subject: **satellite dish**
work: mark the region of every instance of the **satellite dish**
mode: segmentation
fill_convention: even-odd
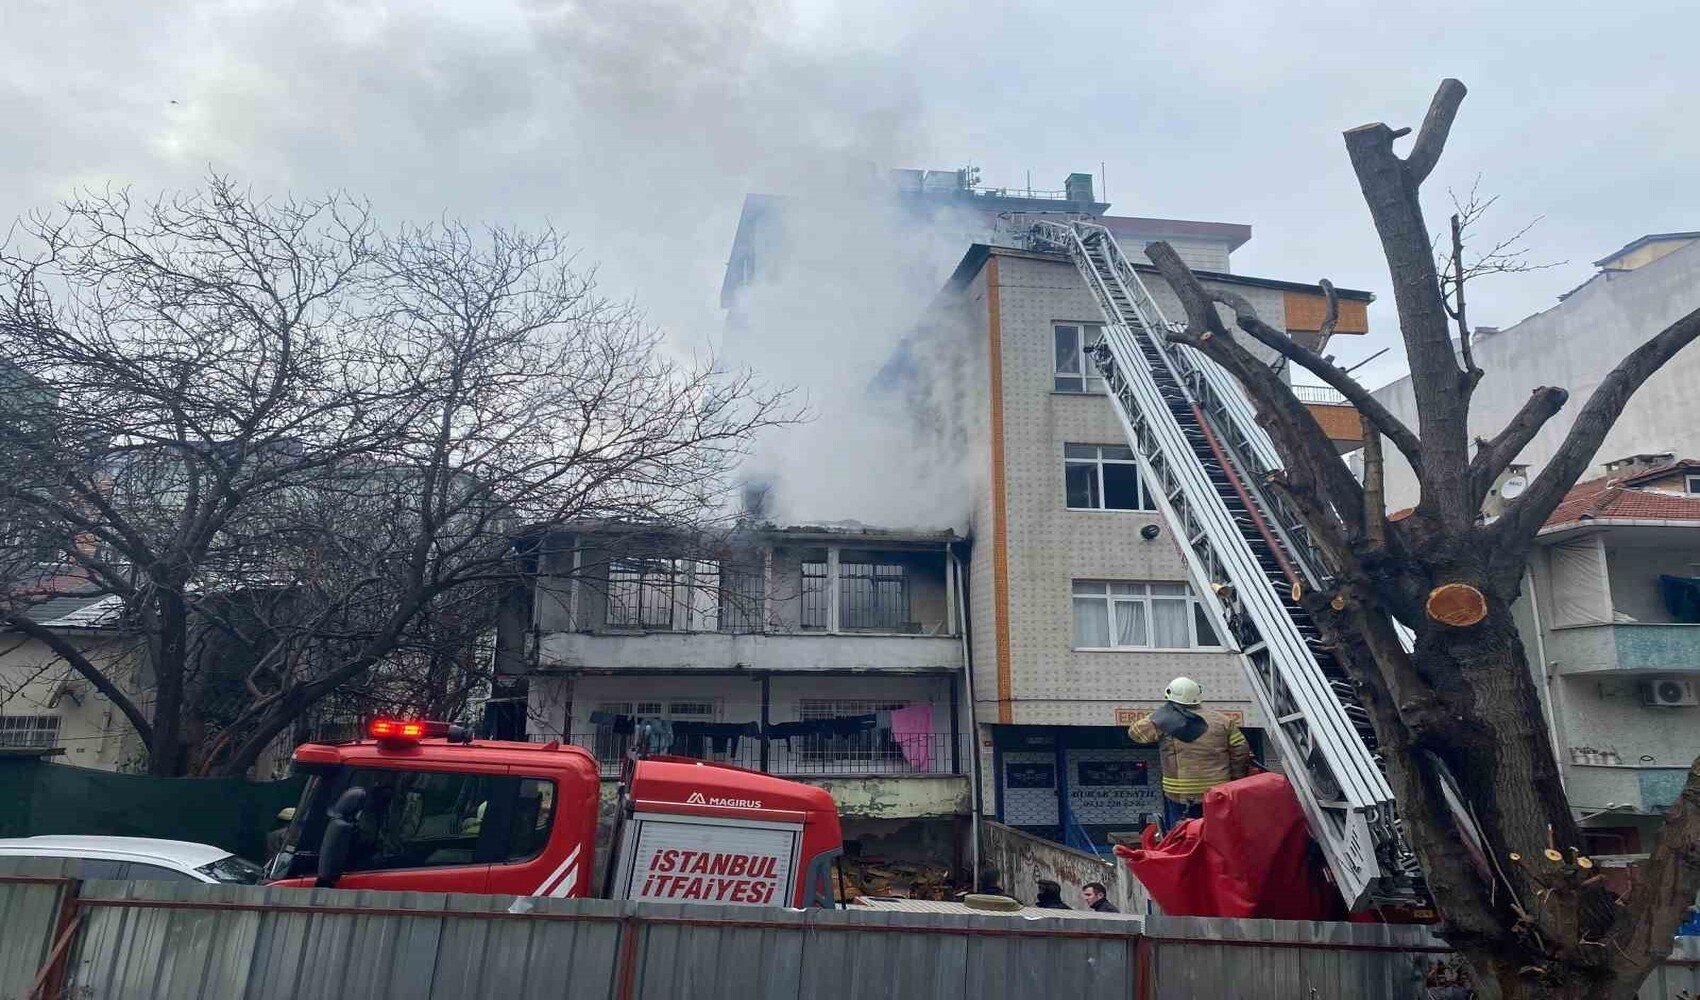
[[[1501,486],[1499,491],[1502,498],[1508,500],[1514,499],[1526,489],[1528,484],[1526,477],[1521,475],[1513,475],[1505,480]]]

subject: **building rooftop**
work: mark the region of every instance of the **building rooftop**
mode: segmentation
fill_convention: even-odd
[[[1067,255],[1028,250],[996,245],[978,243],[971,246],[947,282],[947,287],[960,287],[968,282],[980,269],[992,254],[1071,263]],[[1322,291],[1317,284],[1194,269],[1194,273],[1201,279],[1216,282],[1319,295]],[[1374,301],[1374,294],[1368,291],[1336,287],[1337,296],[1342,301],[1369,303]],[[1151,264],[1136,264],[1134,269],[1142,274],[1158,274],[1157,269]]]
[[[1700,239],[1700,231],[1647,234],[1637,238],[1611,254],[1593,262],[1593,266],[1606,267],[1612,262],[1620,259],[1649,244],[1671,241],[1684,241]]]
[[[1642,485],[1691,469],[1700,470],[1700,461],[1686,459],[1624,475],[1609,475],[1579,483],[1571,489],[1546,521],[1543,532],[1594,522],[1635,521],[1690,522],[1700,525],[1700,496]]]

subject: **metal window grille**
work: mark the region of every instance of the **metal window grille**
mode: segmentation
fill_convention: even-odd
[[[906,631],[910,625],[907,575],[903,565],[871,562],[841,562],[839,570],[840,593],[840,627],[844,629],[891,631]]]
[[[829,627],[829,594],[827,570],[827,562],[821,561],[803,561],[801,575],[801,627],[805,629],[825,629]]]
[[[0,746],[36,748],[51,748],[59,745],[60,716],[55,715],[44,715],[30,716],[18,715],[14,716],[0,716]]]
[[[675,574],[672,562],[665,560],[624,560],[613,563],[609,568],[607,624],[618,627],[668,629],[672,627],[673,601]]]
[[[871,763],[900,764],[904,761],[901,749],[890,737],[890,733],[876,728],[846,735],[812,735],[801,739],[800,759],[814,766],[821,766],[829,762],[835,767],[847,770],[866,770]],[[809,721],[870,714],[904,708],[909,702],[835,699],[801,699],[798,704],[799,720]]]

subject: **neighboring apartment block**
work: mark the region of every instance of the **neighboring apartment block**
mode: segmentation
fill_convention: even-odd
[[[1692,761],[1700,754],[1700,461],[1677,461],[1667,453],[1617,462],[1607,475],[1576,485],[1540,532],[1516,613],[1529,658],[1540,685],[1568,795],[1590,840],[1589,851],[1608,855],[1646,851],[1646,835],[1678,795]]]
[[[1130,744],[1124,727],[1160,703],[1166,682],[1180,674],[1199,680],[1211,705],[1243,721],[1261,753],[1263,725],[1247,688],[1237,653],[1226,647],[1188,584],[1186,564],[1126,445],[1123,429],[1084,350],[1099,334],[1103,317],[1074,264],[1062,256],[978,243],[970,248],[922,325],[881,383],[884,390],[904,395],[940,436],[986,461],[985,487],[976,493],[972,521],[974,546],[968,576],[973,684],[982,755],[984,810],[1005,822],[1076,846],[1103,849],[1111,834],[1137,831],[1159,806],[1156,749]],[[1321,289],[1308,285],[1213,272],[1205,283],[1227,287],[1250,300],[1269,323],[1314,340],[1323,313]],[[1340,333],[1363,332],[1368,293],[1345,290]],[[1148,267],[1144,278],[1166,311],[1183,315],[1167,285]],[[972,401],[953,412],[950,400]]]
[[[14,629],[0,628],[0,753],[40,754],[58,762],[109,770],[116,769],[140,750],[129,723],[116,707],[42,641]],[[33,621],[56,634],[113,677],[129,676],[131,647],[114,635],[111,621],[114,599],[103,597],[54,596],[33,605],[24,613]]]
[[[507,677],[525,676],[528,737],[571,741],[594,750],[612,781],[638,719],[664,719],[672,725],[671,751],[822,784],[841,806],[847,836],[884,855],[952,858],[962,838],[959,823],[969,816],[967,694],[964,686],[961,569],[966,542],[950,533],[746,524],[714,543],[596,525],[548,530],[533,539],[531,584],[505,618],[500,667]]]
[[[1477,327],[1472,336],[1473,359],[1486,372],[1472,398],[1470,435],[1489,438],[1503,428],[1538,386],[1560,386],[1570,391],[1570,401],[1526,446],[1517,461],[1538,472],[1551,457],[1590,394],[1625,355],[1671,323],[1700,306],[1700,232],[1645,235],[1595,263],[1598,271],[1554,306],[1503,329]],[[1630,455],[1671,452],[1681,455],[1700,455],[1700,396],[1692,389],[1700,377],[1700,351],[1691,347],[1679,353],[1636,392],[1596,453],[1599,462]],[[1395,509],[1416,504],[1416,486],[1408,466],[1395,449],[1386,455],[1388,504]],[[1374,396],[1415,429],[1418,419],[1408,376],[1375,391]]]

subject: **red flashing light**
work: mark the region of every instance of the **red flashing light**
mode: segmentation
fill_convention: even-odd
[[[450,728],[447,723],[377,718],[371,721],[368,726],[368,735],[374,739],[387,742],[415,742],[428,736],[446,736]]]

